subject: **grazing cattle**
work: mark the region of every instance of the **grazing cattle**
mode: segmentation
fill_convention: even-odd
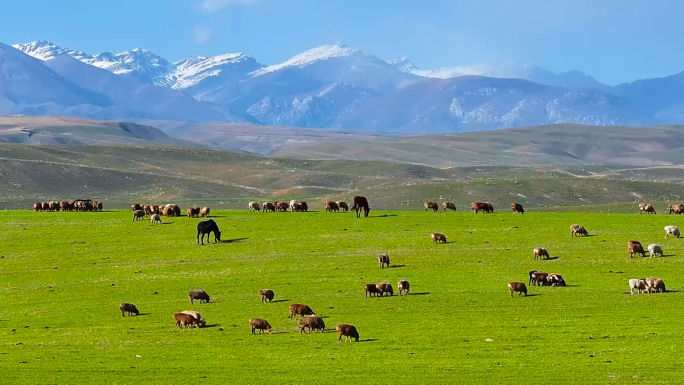
[[[90,212],[94,210],[92,202],[88,201],[84,201],[83,203],[84,211]]]
[[[338,212],[339,210],[339,205],[335,202],[331,201],[327,201],[325,202],[326,212]]]
[[[308,315],[315,316],[315,314],[311,308],[307,305],[303,304],[291,304],[289,307],[290,313],[291,313],[289,318],[292,319],[292,318],[296,318],[297,315],[304,316]]]
[[[272,333],[272,328],[271,326],[266,320],[258,318],[253,318],[248,321],[250,322],[249,323],[251,328],[251,332],[254,336],[256,334],[254,330],[259,330],[259,334],[262,334],[265,329],[269,334]]]
[[[139,220],[137,221],[139,221],[143,219],[145,215],[145,212],[142,210],[135,210],[134,213],[133,217],[133,221]]]
[[[345,342],[353,338],[357,343],[359,340],[359,334],[356,329],[354,325],[346,324],[340,324],[336,326],[336,331],[338,334],[338,342],[341,343],[343,335],[345,338]]]
[[[666,233],[666,239],[669,238],[669,235],[672,235],[679,239],[680,235],[680,229],[676,226],[665,226],[664,229]]]
[[[303,317],[298,320],[298,323],[301,327],[300,334],[304,332],[306,328],[309,328],[309,333],[315,330],[319,330],[323,333],[326,327],[324,322],[322,318],[317,316],[306,316],[308,317]]]
[[[376,286],[380,293],[381,298],[386,293],[393,296],[393,286],[389,283],[377,283]]]
[[[171,205],[172,209],[173,207],[174,214],[176,217],[180,217],[182,214],[180,207],[177,205]]]
[[[647,248],[650,254],[650,257],[654,257],[654,256],[658,255],[662,257],[663,255],[663,251],[661,246],[657,244],[649,244]]]
[[[266,302],[270,303],[273,299],[274,298],[274,294],[273,290],[267,289],[263,289],[259,292],[261,299],[262,303]]]
[[[295,212],[294,208],[292,207],[296,204],[301,202],[297,200],[290,200],[289,203],[290,208],[292,212]]]
[[[300,211],[303,212],[308,212],[308,206],[307,202],[300,202]]]
[[[446,201],[445,200],[442,204],[443,206],[443,210],[446,211],[450,211],[448,210],[455,211],[456,211],[456,206],[454,203]]]
[[[472,202],[470,206],[472,211],[475,213],[483,212],[484,213],[493,213],[494,211],[493,206],[488,202]]]
[[[353,199],[353,205],[352,209],[356,211],[356,214],[357,218],[361,218],[361,211],[363,211],[364,215],[364,217],[368,217],[370,210],[371,210],[368,201],[366,197],[360,196],[355,196]]]
[[[294,212],[303,212],[303,208],[300,201],[299,203],[298,201],[290,205],[291,211]]]
[[[103,210],[103,203],[98,201],[96,201],[93,203],[93,207],[95,211],[102,212]]]
[[[150,206],[150,210],[152,213],[153,214],[162,214],[160,206],[155,204],[151,204]]]
[[[549,258],[549,254],[548,252],[545,248],[539,247],[538,248],[534,248],[534,256],[535,260],[539,260],[541,256],[543,259],[547,259]]]
[[[285,212],[288,210],[289,206],[290,205],[286,202],[277,201],[275,207],[276,205],[276,211],[281,212]]]
[[[40,203],[34,203],[33,206],[34,211],[39,212],[37,211],[42,211],[42,204]]]
[[[527,288],[525,284],[522,282],[511,282],[508,284],[508,288],[512,297],[513,297],[514,292],[519,292],[519,296],[523,294],[524,293],[526,297],[528,294]]]
[[[162,222],[161,217],[160,215],[155,213],[151,215],[151,224],[153,225],[157,223],[161,224]]]
[[[398,283],[398,287],[400,297],[402,294],[407,295],[409,294],[410,286],[409,281],[405,280],[400,280]]]
[[[338,202],[334,202],[338,205],[339,209],[345,212],[349,211],[349,207],[347,203],[343,201],[336,201]]]
[[[201,244],[204,245],[204,238],[206,234],[208,244],[210,241],[210,233],[214,233],[215,241],[216,243],[221,242],[221,233],[216,223],[211,219],[198,223],[197,228],[197,243],[200,243],[200,234],[201,236]]]
[[[58,202],[54,201],[50,201],[48,204],[50,209],[50,211],[59,211],[59,206]]]
[[[49,202],[42,202],[41,204],[42,206],[42,210],[45,211],[51,211],[50,209]]]
[[[524,214],[524,210],[523,206],[517,203],[511,203],[511,209],[515,215],[515,213],[519,213]]]
[[[134,304],[130,303],[121,303],[119,306],[123,318],[127,312],[129,316],[134,315],[138,316],[139,312],[137,308]]]
[[[668,205],[668,210],[670,214],[684,214],[684,204],[680,203],[676,203],[674,204]]]
[[[199,321],[193,316],[189,314],[183,313],[182,312],[174,314],[175,327],[186,328],[189,326],[195,327],[199,327]]]
[[[652,204],[639,204],[640,214],[644,213],[651,214],[656,214],[656,211]]]
[[[431,238],[433,241],[433,243],[447,243],[447,239],[445,235],[441,233],[431,233]]]
[[[587,231],[583,226],[575,224],[574,224],[570,226],[571,236],[577,236],[579,235],[584,236],[588,236],[588,232]]]
[[[635,253],[636,254],[640,254],[644,257],[646,256],[645,253],[644,249],[641,243],[637,241],[632,240],[628,242],[628,251],[631,258],[634,258]]]
[[[249,202],[249,205],[248,205],[250,212],[259,212],[261,209],[258,202]],[[266,207],[268,203],[264,203],[264,210],[266,211],[267,208]]]
[[[162,215],[169,217],[173,217],[175,216],[175,212],[172,207],[164,207],[162,210]]]
[[[388,255],[384,254],[380,254],[379,256],[378,254],[378,260],[382,269],[386,265],[389,269],[390,264],[390,260]]]
[[[376,297],[380,295],[381,291],[377,288],[376,284],[367,284],[365,285],[364,286],[364,290],[366,298],[370,295],[370,297]]]
[[[198,300],[200,304],[201,303],[206,303],[210,302],[210,296],[203,290],[199,289],[197,290],[193,290],[188,293],[191,304],[194,304],[194,300]]]
[[[263,205],[263,212],[275,212],[276,209],[274,204],[270,202],[264,202]]]
[[[150,204],[147,204],[143,205],[143,211],[144,211],[146,215],[152,215],[151,206]]]
[[[202,327],[206,326],[206,321],[203,317],[199,312],[190,310],[187,310],[180,313],[182,313],[187,314],[193,317],[197,320],[197,323],[198,327]]]
[[[646,279],[630,279],[629,282],[630,292],[631,294],[635,294],[635,289],[640,294],[646,291],[647,289]]]
[[[70,206],[68,201],[61,201],[57,204],[59,204],[60,210],[64,212],[69,211],[70,211]]]
[[[666,292],[665,284],[664,283],[662,279],[649,277],[651,278],[646,278],[646,285],[647,289],[646,290],[649,294],[653,292],[654,291],[657,293],[662,293]]]
[[[426,201],[428,202],[424,202],[425,211],[433,210],[431,211],[436,212],[438,211],[438,204],[434,202]]]
[[[552,274],[548,275],[547,280],[548,285],[553,286],[557,286],[564,287],[566,286],[566,282],[565,282],[563,277],[559,274]]]
[[[200,214],[200,207],[195,207],[189,207],[186,211],[188,218],[198,218]]]
[[[548,279],[549,274],[546,273],[541,271],[531,271],[530,274],[530,280],[529,284],[533,286],[546,286],[548,283],[547,277]]]
[[[131,207],[132,211],[143,210],[143,209],[142,205],[135,203],[137,204],[132,204]]]

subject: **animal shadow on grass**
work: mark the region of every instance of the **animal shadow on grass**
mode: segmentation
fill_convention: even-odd
[[[393,217],[397,217],[397,215],[395,214],[382,214],[384,215],[371,216],[374,218],[380,218]]]
[[[533,297],[538,296],[541,294],[528,294],[524,297]]]
[[[363,342],[375,342],[379,340],[376,339],[367,339],[363,340],[359,340],[358,342],[360,343]]]
[[[219,324],[209,324],[211,325],[206,325],[201,328],[211,328],[219,326]]]
[[[411,292],[410,294],[409,292],[409,296],[422,295],[428,295],[431,293],[427,292]]]
[[[237,239],[223,240],[219,243],[226,243],[230,244],[231,243],[240,242],[244,240],[248,240],[250,238],[239,238]]]
[[[279,300],[274,300],[270,302],[272,303],[288,302],[292,301],[290,300],[292,299],[281,299]]]
[[[393,265],[389,267],[390,269],[395,268],[402,268],[406,266],[404,265]]]
[[[146,316],[152,314],[150,313],[141,313],[136,316]]]
[[[560,258],[556,256],[555,256],[546,258],[542,259],[544,260],[555,260]]]

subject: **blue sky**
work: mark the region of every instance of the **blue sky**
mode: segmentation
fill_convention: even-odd
[[[117,52],[136,47],[146,48],[172,61],[194,55],[211,55],[230,52],[245,52],[265,64],[276,63],[304,50],[326,43],[340,41],[387,59],[406,56],[422,69],[468,64],[506,62],[538,65],[553,71],[579,69],[606,83],[613,84],[636,79],[669,75],[684,70],[684,50],[680,49],[684,32],[680,19],[684,11],[684,0],[330,0],[125,0],[111,1],[65,0],[6,0],[4,11],[0,13],[0,41],[11,44],[41,39],[49,40],[59,45],[92,53],[106,51]]]

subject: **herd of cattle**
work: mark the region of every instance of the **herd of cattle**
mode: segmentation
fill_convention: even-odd
[[[76,199],[78,200],[64,201],[59,201],[37,202],[33,204],[33,210],[37,212],[42,211],[48,212],[63,211],[99,212],[103,211],[103,206],[102,202],[94,201],[87,199]]]

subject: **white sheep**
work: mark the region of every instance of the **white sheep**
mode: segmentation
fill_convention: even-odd
[[[677,238],[681,237],[680,236],[680,229],[676,226],[665,226],[664,229],[666,233],[666,238],[669,238],[669,235],[673,235]]]
[[[649,253],[650,251],[650,256],[653,257],[657,254],[662,257],[663,255],[663,251],[661,246],[657,244],[649,244],[648,247]]]
[[[633,294],[636,289],[640,294],[647,290],[647,284],[645,279],[629,279],[630,293]]]

